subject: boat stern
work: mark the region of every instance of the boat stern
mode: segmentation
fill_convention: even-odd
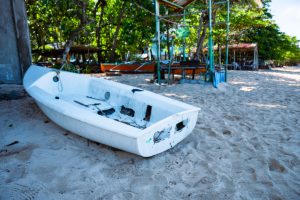
[[[180,113],[175,114],[165,119],[154,124],[148,128],[144,130],[144,134],[137,138],[138,154],[144,157],[149,157],[160,153],[169,149],[173,147],[189,135],[195,127],[198,116],[199,108],[195,108],[194,110],[185,111]]]

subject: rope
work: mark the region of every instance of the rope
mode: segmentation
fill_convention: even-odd
[[[162,16],[163,18],[170,17],[175,17],[187,15],[197,14],[205,12],[207,12],[207,10],[198,10],[200,11],[195,12],[197,11],[193,12],[189,12],[186,14],[175,14]]]
[[[188,26],[184,24],[183,24],[173,21],[167,19],[165,18],[169,16],[159,16],[159,19],[170,23],[179,26],[194,28],[198,28],[198,26]],[[135,2],[133,2],[135,5],[141,9],[142,9],[154,16],[156,16],[156,14],[140,5]],[[198,12],[206,12],[206,10],[201,10]],[[195,14],[197,12],[191,12],[193,13],[189,13],[191,14]]]
[[[59,73],[60,73],[61,70],[65,67],[66,63],[64,63],[59,70],[58,74]]]
[[[141,9],[142,9],[154,16],[156,16],[156,14],[147,9],[140,5],[135,2],[133,2],[135,5]],[[159,17],[160,19],[164,21],[166,21],[170,23],[178,25],[182,25],[182,24],[169,20],[166,19],[160,16]]]
[[[58,91],[61,93],[63,90],[63,85],[61,81],[60,77],[58,74],[59,79],[58,84]]]

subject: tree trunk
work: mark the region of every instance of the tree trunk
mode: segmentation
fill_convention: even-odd
[[[170,28],[168,21],[166,24],[167,34],[167,47],[168,57],[169,61],[171,57],[170,46],[170,40],[169,42],[170,38],[169,30]]]
[[[198,37],[197,46],[196,55],[195,59],[198,60],[206,62],[206,57],[203,51],[203,46],[206,35],[207,29],[209,26],[209,20],[208,15],[206,12],[202,12],[200,17],[199,24],[198,33]],[[215,23],[217,11],[217,9],[215,9],[212,14],[213,26]]]
[[[110,59],[108,60],[112,61],[110,62],[115,61],[115,53],[118,41],[118,37],[121,26],[121,22],[124,14],[125,13],[124,10],[125,9],[126,1],[123,1],[123,2],[120,8],[119,13],[117,20],[117,24],[115,33],[114,33],[112,46],[111,51]]]
[[[203,53],[203,45],[205,38],[208,26],[208,20],[206,16],[206,13],[202,13],[200,17],[199,23],[198,34],[197,46],[196,55],[195,59],[198,60],[205,60],[205,57]]]
[[[88,23],[86,16],[86,3],[82,1],[80,1],[82,8],[82,13],[80,21],[80,24],[77,29],[74,30],[70,35],[70,36],[65,45],[65,49],[63,53],[62,66],[64,66],[67,62],[67,55],[68,55],[71,48],[73,44],[74,40],[79,33],[89,24],[93,22],[94,21],[89,21]]]
[[[104,13],[104,9],[107,4],[106,0],[98,0],[98,1],[95,6],[94,11],[94,19],[96,19],[96,14],[99,7],[100,5],[101,9],[101,12],[97,27],[96,28],[96,41],[97,47],[101,50],[98,50],[97,55],[98,59],[98,63],[100,63],[103,59],[102,60],[101,49],[101,36],[103,20]]]

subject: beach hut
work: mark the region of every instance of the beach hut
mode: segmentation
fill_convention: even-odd
[[[258,47],[257,43],[238,43],[240,44],[236,44],[228,45],[228,69],[235,69],[242,70],[240,69],[247,70],[257,70],[258,68],[259,63],[258,58]],[[218,60],[217,65],[221,66],[225,59],[225,52],[226,46],[214,46],[214,51],[218,56]],[[207,47],[205,50],[204,48],[204,52],[208,51]]]
[[[240,43],[242,44],[237,44],[229,45],[229,51],[230,55],[229,57],[231,62],[228,62],[233,64],[229,65],[232,69],[236,69],[253,70],[257,70],[258,68],[258,48],[257,43]]]

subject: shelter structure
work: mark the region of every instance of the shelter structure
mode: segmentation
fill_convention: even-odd
[[[212,0],[208,0],[208,4],[209,26],[209,32],[208,49],[209,61],[207,69],[208,69],[207,73],[208,73],[209,80],[213,82],[214,86],[217,87],[218,83],[228,80],[227,79],[228,54],[228,40],[229,24],[230,4],[230,0],[216,2],[213,4],[226,4],[227,9],[226,26],[226,59],[225,64],[222,70],[215,70],[214,59],[213,41],[213,37],[212,14],[212,7],[213,5]],[[157,67],[157,80],[160,85],[160,68],[161,70],[160,63],[160,34],[159,3],[160,3],[176,11],[180,11],[185,9],[188,5],[194,2],[194,0],[155,0],[155,9],[156,27],[156,31],[157,53]],[[183,50],[183,56],[185,53]],[[169,72],[170,74],[170,69]]]
[[[156,29],[156,34],[157,52],[157,58],[156,63],[157,61],[156,67],[157,65],[157,80],[159,85],[160,83],[161,76],[160,71],[161,67],[160,66],[160,57],[161,52],[160,43],[160,18],[159,5],[161,4],[166,6],[172,9],[177,12],[185,9],[185,7],[186,7],[193,2],[195,1],[193,0],[154,0],[155,4],[155,11]]]
[[[236,44],[228,45],[228,61],[227,68],[230,69],[249,69],[254,70],[258,69],[258,48],[257,43],[238,43],[240,44]],[[214,46],[214,51],[215,55],[217,52],[218,56],[218,62],[217,66],[221,66],[225,59],[223,55],[225,55],[224,51],[226,51],[226,46],[220,46],[222,47]],[[205,47],[204,52],[208,52],[208,51],[207,47],[206,49]]]
[[[230,63],[232,63],[232,65],[228,65],[228,68],[237,69],[250,69],[254,70],[258,69],[259,62],[258,59],[258,48],[257,43],[243,43],[241,44],[237,44],[229,45],[229,55]]]

